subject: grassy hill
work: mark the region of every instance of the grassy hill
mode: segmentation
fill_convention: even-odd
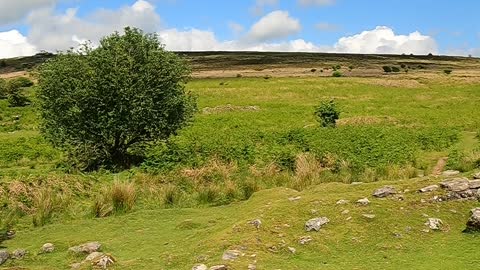
[[[66,252],[68,247],[88,241],[98,241],[118,260],[112,269],[190,269],[197,261],[210,265],[227,263],[231,269],[245,269],[256,260],[257,269],[464,269],[479,263],[475,256],[478,235],[462,233],[470,209],[479,205],[476,201],[433,202],[434,195],[443,195],[445,191],[423,194],[415,192],[420,188],[441,181],[437,174],[447,169],[456,169],[469,177],[480,169],[480,114],[477,103],[480,91],[480,63],[478,59],[434,56],[391,56],[267,53],[185,53],[193,67],[194,78],[186,87],[198,96],[199,109],[194,122],[169,141],[148,145],[145,161],[137,167],[122,172],[100,171],[87,173],[78,171],[69,165],[63,153],[46,142],[40,134],[34,87],[21,90],[30,98],[32,105],[25,107],[9,107],[7,100],[0,100],[0,227],[16,230],[16,237],[1,244],[11,251],[20,247],[30,251],[24,260],[10,260],[0,267],[8,269],[68,269],[70,264],[84,259]],[[334,99],[341,112],[337,128],[327,129],[319,127],[313,114],[315,106],[327,99]],[[371,197],[373,190],[386,184],[395,186],[404,198],[375,199]],[[331,221],[319,233],[306,233],[303,227],[306,221],[317,216],[327,216]],[[424,232],[427,216],[443,219],[444,228],[437,232]],[[221,255],[228,249],[240,250],[246,255],[233,262],[222,262]],[[38,255],[37,251],[46,242],[53,242],[58,249],[53,253]],[[401,67],[402,63],[408,71],[387,74],[381,69],[384,65]],[[368,206],[357,206],[354,201],[368,196],[372,203]],[[345,77],[332,78],[332,67],[337,65]],[[7,71],[26,60],[7,60]],[[247,222],[260,218],[262,225],[258,231]],[[299,244],[299,238],[310,235],[313,240],[306,245]],[[336,205],[339,199],[351,200],[347,205]],[[443,72],[446,68],[454,70],[449,76]],[[376,218],[368,219],[362,214],[374,214]],[[126,203],[120,207],[116,203],[119,199]],[[32,62],[40,63],[45,55]],[[287,247],[296,248],[293,255]],[[300,200],[288,200],[300,196]]]

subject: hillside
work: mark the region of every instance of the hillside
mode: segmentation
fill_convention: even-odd
[[[182,53],[192,65],[194,77],[185,87],[198,98],[198,111],[193,122],[167,141],[160,141],[145,145],[146,155],[140,164],[124,171],[102,170],[91,172],[80,171],[71,164],[67,154],[49,144],[41,133],[35,86],[20,89],[30,102],[25,107],[11,107],[8,99],[0,99],[0,246],[0,256],[18,256],[0,263],[0,269],[90,269],[102,259],[115,259],[108,269],[190,269],[197,264],[206,264],[195,270],[221,265],[218,269],[472,269],[478,265],[478,233],[463,233],[472,208],[479,207],[479,187],[480,157],[480,112],[478,108],[480,93],[480,60],[475,58],[420,56],[260,53],[238,53]],[[30,70],[50,56],[41,55],[30,58],[8,59],[0,77],[31,76]],[[324,100],[333,100],[341,114],[334,128],[321,128],[314,114],[316,107]],[[99,241],[103,254],[91,262],[70,266],[84,260],[88,254],[76,254],[68,248],[91,241]],[[305,222],[325,216],[330,221],[317,232],[306,232]],[[392,186],[396,192],[381,198],[373,196],[374,191],[385,186]],[[442,220],[439,230],[430,229],[426,224],[430,217]],[[41,246],[51,242],[55,247],[53,252],[40,253]],[[384,72],[382,66],[397,67],[401,72]],[[370,205],[359,205],[356,200],[368,198]],[[239,256],[233,260],[223,260],[222,255]],[[418,190],[432,185],[432,191],[422,193]],[[342,73],[343,77],[332,77],[333,69]]]

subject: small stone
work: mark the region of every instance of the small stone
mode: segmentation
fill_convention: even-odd
[[[390,186],[386,186],[384,187],[383,187],[374,191],[373,194],[374,197],[381,198],[387,197],[389,196],[397,193],[395,189],[396,188],[394,188]]]
[[[296,249],[292,247],[288,247],[289,252],[293,254],[297,253],[296,252]]]
[[[296,196],[298,197],[291,197],[287,200],[294,202],[295,201],[297,201],[301,199],[301,196]]]
[[[204,264],[196,264],[198,265],[194,265],[192,268],[192,270],[208,270],[208,267]]]
[[[456,170],[446,170],[448,171],[444,171],[442,174],[443,177],[452,177],[456,176],[460,174],[460,172]]]
[[[343,214],[341,215],[346,215],[350,213],[350,211],[349,210],[345,210],[341,212]]]
[[[371,220],[375,218],[376,216],[372,214],[363,214],[362,216],[366,218]]]
[[[359,185],[363,184],[363,182],[352,182],[351,185]]]
[[[95,259],[92,263],[92,265],[103,269],[107,269],[107,268],[115,263],[115,260],[111,255],[105,254],[100,257]]]
[[[330,222],[330,221],[328,218],[324,217],[321,217],[317,218],[311,219],[305,223],[305,230],[308,232],[312,231],[316,231],[318,232],[321,228],[324,225]]]
[[[362,199],[361,199],[356,202],[357,204],[365,206],[370,204],[370,200],[369,202],[368,198],[364,198]]]
[[[438,189],[440,187],[437,185],[431,185],[420,189],[419,192],[423,193],[432,192]]]
[[[440,230],[443,224],[442,220],[441,220],[437,218],[429,218],[425,224],[427,226],[432,230]]]
[[[480,232],[480,208],[475,208],[470,211],[471,216],[467,222],[465,232]]]
[[[255,264],[249,264],[247,269],[250,270],[256,270],[257,268]]]
[[[313,216],[314,215],[318,213],[318,210],[316,209],[311,209],[310,212]]]
[[[470,188],[468,179],[464,178],[457,178],[455,179],[454,179],[440,183],[440,186],[449,190],[449,191],[458,192],[464,191]]]
[[[401,233],[395,232],[393,234],[395,238],[403,238],[403,235]]]
[[[0,265],[4,264],[9,258],[10,256],[7,250],[0,250]]]
[[[261,220],[257,219],[254,220],[249,222],[249,224],[253,225],[257,230],[260,229],[262,223]]]
[[[225,265],[215,265],[217,266],[213,266],[208,269],[210,270],[228,270],[227,266]]]
[[[312,241],[313,240],[311,236],[304,236],[300,238],[299,243],[302,245],[304,245]]]
[[[82,263],[74,263],[70,265],[70,267],[72,270],[76,270],[81,268],[83,265]]]
[[[420,201],[421,203],[425,203],[428,202],[424,199],[421,199]]]
[[[475,174],[473,176],[474,179],[480,179],[480,172],[479,172]]]
[[[353,218],[351,217],[352,216],[348,217],[347,216],[346,221],[349,221]]]
[[[469,188],[472,189],[479,189],[480,187],[480,178],[479,180],[475,180],[469,181]]]
[[[14,250],[11,254],[11,258],[13,259],[20,260],[24,258],[27,254],[28,253],[27,250],[23,249],[18,249]]]
[[[349,203],[349,201],[347,200],[342,199],[338,201],[335,203],[338,205],[344,205]]]
[[[222,256],[222,260],[226,260],[233,261],[237,259],[243,254],[238,250],[228,250],[224,252]]]
[[[104,255],[104,253],[100,252],[93,252],[89,254],[84,260],[84,261],[89,262],[91,262],[100,257]]]
[[[91,253],[95,252],[100,251],[101,247],[101,244],[98,242],[90,242],[84,244],[72,247],[71,247],[68,249],[69,251],[77,254],[82,253],[90,254]]]
[[[50,243],[45,243],[41,248],[41,253],[52,253],[55,249],[55,248],[54,244]]]
[[[422,232],[427,233],[431,232],[430,231],[429,229],[422,229]]]

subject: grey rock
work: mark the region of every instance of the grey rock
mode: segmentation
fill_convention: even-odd
[[[370,219],[371,220],[375,218],[376,216],[377,215],[369,214],[363,214],[362,216],[366,218],[366,219]]]
[[[395,189],[396,188],[394,188],[390,186],[387,186],[380,188],[374,191],[373,194],[374,197],[381,198],[387,197],[391,195],[393,195],[397,193]]]
[[[10,256],[7,250],[0,250],[0,265],[4,264],[9,258]]]
[[[350,211],[349,210],[345,210],[341,212],[343,215],[346,215],[350,213]]]
[[[198,265],[194,265],[192,268],[192,270],[208,270],[208,267],[204,264],[196,264]]]
[[[317,218],[311,219],[305,223],[305,229],[307,232],[314,231],[319,231],[323,225],[324,225],[330,222],[330,220],[326,217],[321,217]]]
[[[362,199],[361,199],[356,202],[357,204],[365,206],[370,204],[370,200],[369,202],[368,198],[364,198]]]
[[[102,269],[106,269],[110,266],[112,266],[115,262],[115,260],[111,255],[105,254],[100,257],[95,259],[94,258],[93,265]]]
[[[228,270],[227,266],[225,265],[215,265],[217,266],[213,266],[208,269],[210,270]]]
[[[287,249],[288,249],[290,253],[295,254],[296,253],[296,249],[292,247],[288,247]]]
[[[261,220],[257,219],[253,220],[248,223],[252,225],[257,229],[260,229],[262,223]]]
[[[362,182],[352,182],[351,185],[361,185],[364,183]]]
[[[480,232],[480,208],[475,208],[471,210],[471,215],[466,225],[467,225],[465,232]]]
[[[224,252],[222,256],[222,260],[226,260],[233,261],[239,258],[242,254],[239,250],[228,250]]]
[[[479,172],[475,174],[473,176],[474,179],[480,179],[480,172]]]
[[[105,254],[101,252],[93,252],[89,254],[84,260],[84,261],[91,262],[103,256]]]
[[[470,188],[468,179],[464,178],[456,178],[451,180],[442,182],[440,184],[441,187],[454,192],[459,192],[464,191]]]
[[[100,251],[101,247],[101,244],[98,242],[88,242],[90,243],[86,243],[76,246],[71,247],[67,250],[76,254],[82,253],[91,254],[91,253]]]
[[[256,270],[257,268],[255,264],[249,264],[247,268],[249,270]]]
[[[11,254],[11,258],[13,259],[20,260],[24,258],[27,254],[28,253],[27,250],[23,249],[18,249],[14,250]]]
[[[455,170],[446,170],[448,171],[444,171],[442,174],[443,177],[452,177],[456,176],[460,174],[460,172]]]
[[[432,192],[438,189],[440,187],[437,185],[431,185],[420,189],[419,192],[424,193]]]
[[[84,265],[81,263],[74,263],[70,265],[71,269],[74,270],[79,269]]]
[[[299,243],[302,245],[304,245],[312,241],[313,240],[311,236],[304,236],[300,238]]]
[[[344,205],[349,203],[349,201],[347,200],[342,199],[338,201],[335,203],[338,205]]]
[[[478,180],[473,180],[469,182],[469,188],[472,189],[479,189],[480,187],[480,179]]]
[[[441,220],[437,218],[429,218],[425,224],[427,226],[432,230],[440,230],[443,224],[442,220]]]
[[[288,198],[288,200],[293,202],[296,201],[300,200],[301,198],[301,196],[296,196],[298,197],[292,197]]]
[[[50,243],[45,243],[41,248],[41,253],[50,253],[54,252],[55,248],[54,244]]]

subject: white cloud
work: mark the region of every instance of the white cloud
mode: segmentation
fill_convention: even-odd
[[[263,14],[266,6],[274,6],[278,5],[279,1],[280,0],[256,0],[255,5],[250,9],[251,13],[255,15],[255,16],[259,16]]]
[[[419,54],[438,53],[438,49],[436,41],[432,37],[423,35],[417,31],[409,34],[410,35],[396,35],[391,28],[383,26],[377,26],[374,30],[366,31],[356,35],[342,38],[334,45],[334,51],[339,52],[359,53],[370,54],[395,54],[408,53]]]
[[[278,39],[280,38],[284,38],[297,33],[301,30],[301,25],[298,19],[292,18],[287,11],[282,11],[274,11],[268,14],[263,17],[256,23],[252,26],[248,34],[248,38],[253,41],[257,41],[261,42]]]
[[[238,35],[242,33],[245,29],[243,25],[233,22],[229,22],[228,25],[230,29],[233,33],[234,35]]]
[[[7,32],[0,32],[0,58],[8,58],[16,56],[26,56],[35,54],[37,52],[36,47],[28,43],[27,38],[20,33],[16,30],[12,30]]]
[[[44,7],[48,7],[48,6],[52,7],[58,0],[0,0],[0,25],[11,23],[15,22],[22,19],[32,11],[39,8]]]
[[[54,13],[53,9],[42,9],[34,11],[28,16],[27,21],[30,26],[28,37],[29,41],[34,44],[39,48],[50,51],[63,50],[78,46],[79,41],[91,40],[93,42],[97,42],[102,37],[115,31],[120,31],[126,26],[131,26],[140,28],[147,32],[156,32],[160,27],[160,17],[155,11],[155,7],[147,1],[142,0],[138,0],[131,6],[125,6],[117,10],[100,9],[83,19],[78,17],[76,9],[68,9],[62,14],[58,15]]]
[[[311,5],[322,6],[331,5],[335,4],[336,0],[298,0],[298,3],[303,6],[313,6]]]
[[[322,22],[321,23],[317,23],[315,26],[315,28],[321,31],[328,32],[335,32],[340,30],[340,26],[333,24]]]

